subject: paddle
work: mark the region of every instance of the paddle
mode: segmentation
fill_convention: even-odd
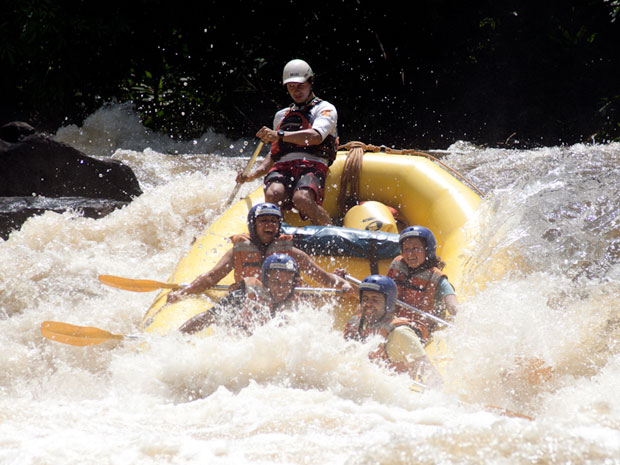
[[[488,410],[494,412],[507,416],[515,418],[519,418],[526,419],[532,421],[535,419],[530,416],[516,412],[500,407],[488,404],[486,404],[482,407]]]
[[[485,404],[481,406],[481,407],[489,411],[510,417],[526,419],[532,421],[535,419],[529,416],[500,407],[493,405],[489,404]],[[413,380],[410,390],[414,392],[421,393],[428,387],[424,384]],[[459,401],[464,404],[473,405],[463,400]]]
[[[452,327],[453,325],[444,320],[422,310],[408,304],[400,300],[396,300],[396,304],[405,308],[416,312],[424,317],[432,320],[448,327]],[[348,274],[345,274],[344,277],[349,281],[357,285],[361,284],[361,281]]]
[[[99,275],[98,277],[101,282],[112,287],[135,292],[148,292],[160,289],[180,289],[186,287],[186,284],[165,283],[159,281],[143,279],[133,279],[110,275]],[[311,294],[338,294],[343,292],[343,289],[327,288],[296,287],[295,291],[300,293]],[[215,285],[210,290],[228,291],[229,285]]]
[[[86,346],[97,345],[111,340],[136,339],[140,339],[142,336],[134,335],[122,335],[116,334],[94,327],[90,327],[78,326],[66,323],[50,321],[44,321],[41,326],[41,332],[44,337],[53,341],[75,346]]]
[[[242,173],[243,176],[247,176],[249,174],[250,170],[263,147],[264,143],[260,141],[256,149]],[[228,207],[232,202],[237,194],[240,188],[243,183],[237,182],[237,183],[230,196],[224,205],[224,207]]]
[[[183,284],[167,283],[153,280],[141,279],[133,279],[110,275],[99,275],[98,277],[101,282],[109,286],[131,291],[136,292],[148,292],[160,289],[171,289],[175,290],[187,286]]]

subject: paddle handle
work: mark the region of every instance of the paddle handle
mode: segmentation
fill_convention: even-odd
[[[296,287],[295,292],[310,294],[341,294],[344,292],[342,289],[332,288],[314,288]]]
[[[405,308],[413,311],[428,319],[432,320],[448,327],[452,327],[453,325],[444,320],[424,311],[406,303],[400,300],[396,300],[396,304]],[[362,282],[351,275],[345,274],[345,279],[359,286]]]
[[[263,147],[264,143],[261,141],[258,145],[252,156],[249,161],[242,173],[243,176],[247,176],[249,174],[250,170]],[[230,205],[236,196],[242,184],[242,183],[238,182],[232,192],[230,196],[224,205],[226,208]]]

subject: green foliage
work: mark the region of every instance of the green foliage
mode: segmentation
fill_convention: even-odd
[[[148,128],[185,138],[196,137],[209,128],[234,137],[251,137],[261,125],[270,125],[275,111],[290,101],[279,80],[282,67],[291,57],[308,59],[317,74],[316,93],[337,105],[342,140],[363,140],[371,143],[419,147],[445,146],[457,139],[496,144],[511,138],[536,144],[568,143],[592,138],[617,139],[620,135],[618,124],[618,57],[620,0],[553,0],[543,3],[517,2],[513,5],[482,0],[458,6],[444,0],[423,0],[412,4],[408,13],[384,3],[370,1],[309,3],[248,0],[208,1],[187,5],[157,0],[100,3],[95,13],[90,2],[78,0],[6,0],[0,22],[0,87],[6,90],[0,116],[4,120],[24,119],[43,129],[79,121],[108,101],[132,101]]]
[[[180,76],[168,65],[164,63],[162,74],[155,75],[146,69],[141,76],[137,76],[135,70],[131,68],[129,77],[120,85],[122,101],[131,101],[142,116],[143,124],[169,134],[185,136],[189,138],[198,133],[204,132],[205,128],[198,122],[202,119],[201,114],[209,109],[209,105],[205,105],[205,100],[196,89],[193,77],[185,76]]]
[[[611,22],[615,22],[620,16],[620,0],[604,0],[610,4],[611,10],[610,14],[611,18]]]
[[[598,111],[599,128],[592,137],[596,142],[615,141],[620,142],[620,93],[610,97],[603,98],[603,105]]]

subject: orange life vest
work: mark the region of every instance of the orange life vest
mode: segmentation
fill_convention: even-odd
[[[273,254],[278,253],[290,254],[294,247],[291,235],[281,235],[268,245],[263,252],[250,239],[249,234],[241,234],[229,237],[233,243],[233,256],[234,276],[235,282],[240,282],[243,278],[250,277],[259,278],[261,274],[261,268],[265,258]]]
[[[325,159],[329,167],[335,159],[337,152],[337,141],[334,136],[328,135],[319,145],[299,145],[282,141],[276,141],[271,143],[271,155],[273,160],[277,162],[285,155],[292,152],[304,152]],[[312,128],[313,119],[311,115],[311,109],[322,101],[317,96],[313,100],[302,108],[297,109],[293,103],[287,111],[276,130],[282,129],[286,131],[298,131]]]
[[[344,337],[347,339],[352,339],[364,341],[369,337],[379,334],[384,338],[385,342],[381,343],[378,348],[369,354],[370,360],[379,360],[385,363],[392,369],[400,373],[408,372],[408,365],[402,362],[395,362],[391,361],[386,349],[387,339],[390,333],[399,326],[410,326],[410,322],[406,319],[402,318],[396,318],[389,320],[383,320],[372,326],[367,326],[364,328],[360,328],[361,320],[361,313],[352,317],[347,324],[344,331]]]
[[[447,276],[436,267],[424,270],[414,274],[410,274],[411,269],[406,263],[401,255],[395,258],[390,265],[387,275],[395,281],[398,289],[398,298],[404,302],[423,311],[433,314],[435,313],[435,295],[440,279]],[[415,311],[396,305],[395,313],[397,316],[409,320],[423,340],[428,340],[430,333],[434,328],[434,323],[430,320],[423,317]]]

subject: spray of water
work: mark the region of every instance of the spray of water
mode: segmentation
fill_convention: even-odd
[[[247,141],[234,142],[235,158],[209,150],[192,150],[145,131],[125,108],[105,108],[79,128],[64,128],[56,137],[74,142],[90,154],[117,158],[135,169],[145,193],[126,207],[100,219],[85,219],[74,213],[49,213],[30,219],[0,247],[0,463],[85,463],[168,463],[617,463],[620,456],[620,374],[618,297],[620,293],[620,215],[614,205],[619,196],[620,144],[542,148],[522,151],[479,148],[460,141],[443,161],[464,174],[486,193],[477,217],[482,233],[466,252],[469,259],[454,327],[441,332],[454,356],[445,373],[446,390],[413,394],[407,376],[395,375],[367,360],[368,345],[344,340],[333,328],[332,304],[302,307],[263,326],[248,338],[220,328],[210,338],[174,335],[82,348],[53,343],[40,336],[40,323],[46,319],[95,326],[122,334],[133,333],[155,295],[129,292],[102,286],[97,274],[166,280],[192,241],[216,215],[234,186],[234,173],[243,165]],[[529,415],[533,421],[510,417],[483,407],[490,404]]]

